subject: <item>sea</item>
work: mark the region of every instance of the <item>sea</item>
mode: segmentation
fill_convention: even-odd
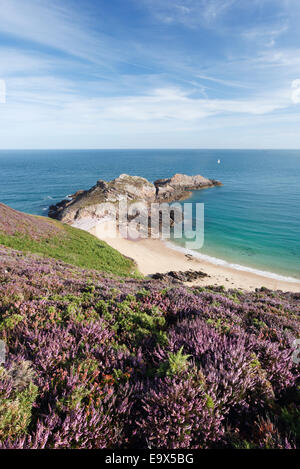
[[[162,150],[158,149],[144,150],[128,150],[0,150],[0,201],[15,209],[28,213],[47,216],[48,207],[80,189],[88,189],[99,179],[110,180],[124,173],[145,177],[151,181],[181,173],[191,175],[198,174],[221,181],[223,186],[194,192],[189,202],[197,202],[204,203],[204,245],[193,254],[217,264],[230,265],[237,269],[263,272],[266,276],[289,279],[300,279],[300,150]],[[172,242],[175,249],[184,250],[184,240],[177,239]]]

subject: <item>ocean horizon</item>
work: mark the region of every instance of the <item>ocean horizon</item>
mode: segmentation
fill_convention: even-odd
[[[197,174],[222,181],[223,186],[194,192],[188,201],[205,203],[205,238],[203,248],[193,253],[198,257],[238,269],[257,272],[279,279],[300,279],[300,150],[241,150],[151,149],[125,150],[0,150],[0,202],[27,213],[46,216],[49,206],[56,203],[80,189],[88,189],[99,179],[110,180],[124,173],[145,177],[151,181],[181,173],[190,175]],[[184,240],[174,240],[173,248],[183,250]]]

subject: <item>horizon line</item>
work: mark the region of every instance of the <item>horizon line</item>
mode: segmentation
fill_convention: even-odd
[[[85,148],[0,148],[0,152],[3,151],[105,151],[109,150],[114,151],[124,151],[128,150],[133,151],[145,150],[152,151],[156,150],[163,151],[161,150],[171,151],[180,150],[184,151],[188,150],[189,151],[201,151],[205,150],[214,151],[218,150],[239,151],[300,151],[300,148],[274,148],[270,147],[252,148],[238,147],[240,148],[220,147],[196,147],[182,147],[178,148],[170,147],[154,147],[156,148],[142,147],[137,148],[133,147],[114,147],[90,148]]]

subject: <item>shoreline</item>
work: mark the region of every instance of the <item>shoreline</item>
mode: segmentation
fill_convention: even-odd
[[[226,261],[222,264],[213,263],[206,259],[194,256],[198,254],[192,251],[187,255],[180,246],[172,245],[170,248],[170,241],[166,242],[161,239],[147,239],[131,240],[120,237],[111,237],[112,224],[109,220],[92,227],[81,227],[117,250],[122,254],[133,259],[136,263],[139,270],[145,276],[157,273],[164,273],[171,271],[201,270],[209,276],[186,284],[191,285],[196,285],[205,287],[210,285],[219,286],[223,285],[226,289],[240,289],[248,291],[253,291],[257,288],[265,287],[271,290],[278,290],[296,292],[300,292],[300,281],[289,279],[285,280],[278,278],[268,277],[258,273],[247,270],[247,267],[241,266],[240,269],[226,265]]]
[[[170,241],[164,241],[165,245],[169,248],[179,252],[183,252],[185,255],[189,255],[194,257],[200,261],[206,261],[211,264],[218,266],[224,266],[234,270],[251,273],[259,276],[264,278],[268,278],[284,282],[291,283],[298,283],[300,288],[300,279],[281,274],[252,267],[232,262],[206,254],[197,251],[193,251]]]

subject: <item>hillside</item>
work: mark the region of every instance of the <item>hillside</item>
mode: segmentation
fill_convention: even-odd
[[[244,293],[238,290],[225,291],[221,288],[193,289],[178,285],[172,287],[160,280],[119,279],[95,270],[81,269],[56,260],[23,253],[0,245],[0,337],[6,345],[7,353],[4,364],[0,368],[0,448],[257,448],[294,448],[300,444],[299,412],[300,394],[298,378],[299,368],[293,358],[293,343],[300,333],[299,309],[300,294],[273,292],[263,289],[252,293]],[[39,237],[46,226],[38,222],[36,229],[40,228]],[[19,239],[13,232],[11,243]]]
[[[134,262],[125,257],[102,241],[86,232],[61,223],[55,220],[48,218],[29,215],[17,211],[0,203],[0,244],[15,249],[26,252],[37,253],[47,257],[58,259],[70,264],[80,267],[94,269],[119,275],[127,276],[134,273],[135,267]]]

